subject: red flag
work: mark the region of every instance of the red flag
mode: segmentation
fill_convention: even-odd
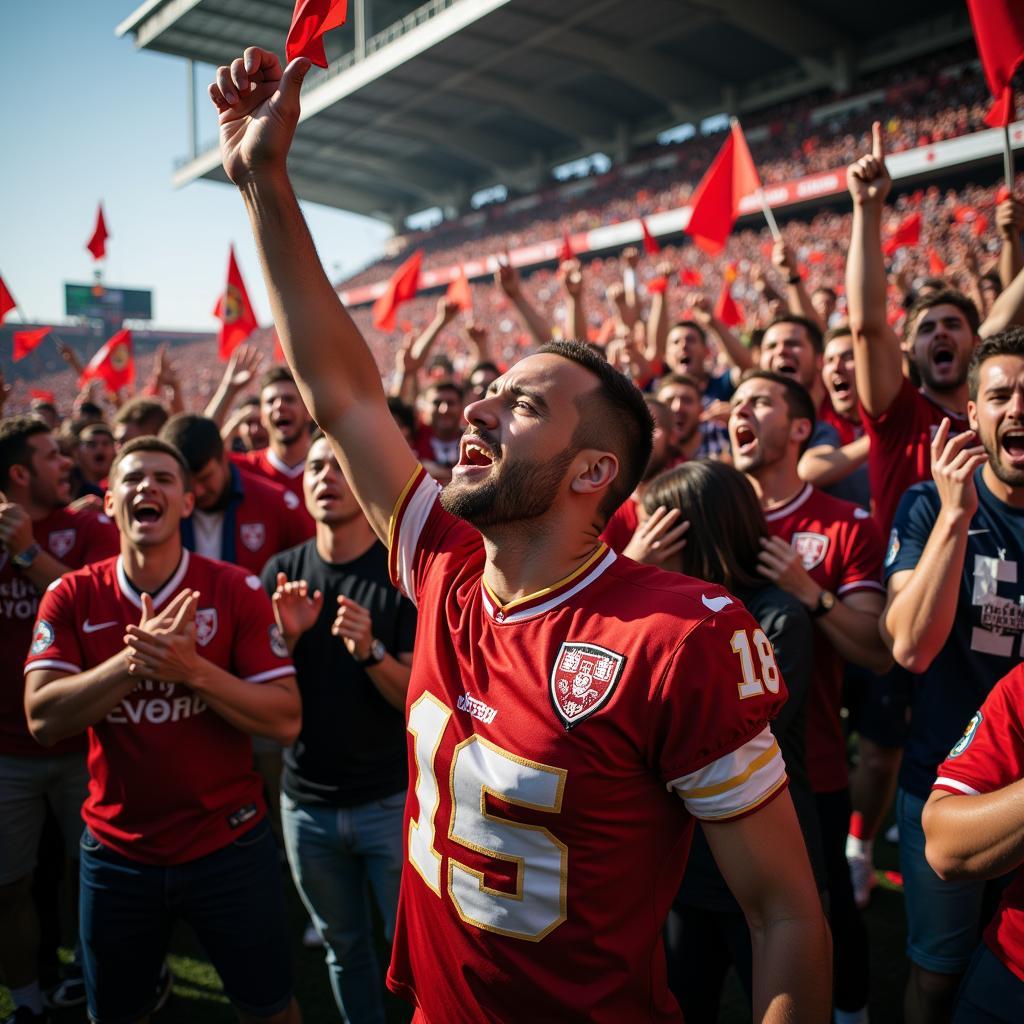
[[[703,275],[697,270],[693,268],[684,268],[680,272],[680,280],[682,284],[698,287],[703,286],[704,282]]]
[[[987,232],[989,228],[989,220],[987,216],[983,214],[979,214],[972,222],[972,230],[975,236],[979,238]]]
[[[1,277],[0,278],[0,322],[1,324],[7,313],[16,308],[16,303]]]
[[[1012,193],[1008,187],[1004,184],[998,188],[995,198],[996,206],[1010,198]]]
[[[44,327],[32,330],[14,331],[13,336],[13,348],[12,361],[18,361],[26,356],[37,347],[50,332],[50,327]]]
[[[102,205],[101,202],[98,207],[96,224],[92,236],[86,244],[86,247],[90,252],[95,260],[99,260],[105,256],[105,242],[109,235],[105,223]]]
[[[53,404],[55,401],[55,395],[53,391],[43,389],[31,388],[29,390],[29,394],[32,399]]]
[[[743,312],[731,295],[731,282],[728,274],[726,274],[721,291],[714,308],[714,315],[728,326],[732,327],[741,325],[744,319]]]
[[[286,41],[286,55],[288,63],[300,55],[306,57],[319,66],[324,68],[328,66],[322,37],[326,32],[340,27],[345,23],[347,15],[347,0],[296,0],[293,16]]]
[[[977,209],[968,205],[959,205],[954,209],[953,216],[954,220],[957,224],[970,223],[974,221],[978,215]]]
[[[110,391],[115,393],[134,382],[135,372],[131,334],[130,330],[122,329],[114,334],[96,353],[84,369],[79,381],[80,388],[92,379],[102,380]]]
[[[946,265],[938,253],[933,247],[929,246],[927,251],[929,267],[929,272],[934,276],[941,276],[945,273]]]
[[[658,255],[661,251],[661,246],[652,235],[649,230],[645,220],[641,217],[640,221],[643,238],[643,248],[646,253],[650,255]]]
[[[734,121],[728,137],[691,197],[690,203],[691,209],[690,220],[685,230],[699,247],[710,255],[717,255],[723,248],[738,215],[740,200],[760,188],[759,177],[738,121]]]
[[[1018,0],[967,0],[979,54],[989,88],[995,101],[984,119],[991,128],[1008,125],[1015,115],[1013,90],[1010,83],[1014,73],[1024,57],[1024,8]]]
[[[563,224],[562,231],[562,245],[560,249],[558,258],[560,263],[570,260],[575,259],[575,253],[572,247],[571,237]]]
[[[903,219],[883,244],[883,251],[886,256],[891,256],[898,248],[917,245],[920,241],[922,215],[918,212],[914,212]]]
[[[372,310],[373,326],[379,330],[390,332],[395,329],[397,310],[400,304],[414,298],[418,291],[421,266],[423,257],[423,250],[416,250],[394,273],[388,283],[386,290],[375,302]]]
[[[286,362],[285,356],[276,327],[271,328],[274,340],[273,353],[272,357],[275,362]]]
[[[668,280],[665,276],[658,276],[647,281],[646,288],[649,294],[661,294],[666,292]]]
[[[472,311],[473,306],[471,289],[464,268],[460,265],[458,276],[450,282],[446,295],[446,299],[465,311]]]
[[[223,361],[227,361],[235,348],[249,337],[258,325],[245,285],[236,261],[232,244],[229,248],[229,262],[225,291],[219,296],[212,315],[221,320],[218,357]]]

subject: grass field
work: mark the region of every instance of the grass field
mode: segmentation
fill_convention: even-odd
[[[866,916],[871,943],[872,995],[869,1012],[872,1024],[897,1024],[902,1020],[901,997],[905,973],[903,895],[882,877]],[[170,963],[175,976],[173,995],[164,1009],[153,1019],[160,1024],[226,1024],[236,1019],[222,991],[219,979],[192,934],[182,926],[174,935]],[[322,949],[304,949],[300,939],[306,923],[305,911],[287,880],[289,927],[292,938],[295,987],[307,1024],[340,1020],[327,979]],[[742,1024],[750,1019],[749,1010],[744,1006],[738,984],[730,985],[722,1006],[721,1024]],[[896,848],[880,840],[875,851],[879,869],[896,869]],[[62,1011],[54,1017],[56,1024],[78,1024],[86,1020],[84,1009]],[[389,1024],[399,1024],[410,1019],[403,1004],[393,1001],[389,1006]],[[6,989],[0,988],[0,1017],[11,1010]],[[70,957],[69,950],[62,950],[62,957]]]

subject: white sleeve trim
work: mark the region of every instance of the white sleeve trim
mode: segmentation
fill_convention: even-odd
[[[394,539],[395,550],[394,555],[397,579],[403,593],[415,604],[415,585],[414,574],[415,558],[420,536],[430,513],[442,490],[437,482],[425,473],[401,511]]]
[[[956,790],[964,794],[975,796],[981,795],[980,791],[958,780],[947,777],[939,776],[933,784],[933,788],[941,785]]]
[[[738,816],[755,808],[776,792],[786,782],[785,764],[774,736],[767,725],[759,733],[740,747],[696,771],[676,779],[668,784],[683,800],[688,810],[694,817],[704,820],[720,820]]]
[[[251,676],[243,677],[245,682],[257,683],[264,682],[290,675],[295,675],[295,668],[291,665],[289,665],[265,671]]]
[[[885,589],[881,583],[874,580],[866,579],[848,583],[838,588],[837,592],[837,597],[855,590],[864,589],[874,590],[885,593]]]
[[[60,669],[68,671],[71,674],[79,674],[83,670],[78,666],[68,662],[51,659],[41,659],[29,662],[24,667],[24,673],[26,674],[30,671],[38,669]]]

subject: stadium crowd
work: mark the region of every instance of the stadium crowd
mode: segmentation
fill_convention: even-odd
[[[565,263],[522,279],[509,266],[473,289],[472,312],[434,295],[409,301],[400,342],[373,331],[362,308],[348,318],[323,274],[281,169],[246,192],[288,367],[272,361],[270,331],[235,349],[218,378],[199,348],[155,354],[136,396],[87,391],[0,412],[0,609],[9,680],[0,703],[0,964],[22,1024],[47,1019],[45,1006],[85,1004],[95,1021],[147,1020],[171,992],[166,940],[177,918],[194,927],[242,1020],[298,1022],[302,997],[290,980],[280,848],[311,920],[343,1020],[383,1022],[386,1010],[374,917],[392,954],[387,987],[417,1007],[416,1022],[680,1020],[714,1022],[729,966],[764,1019],[867,1021],[871,982],[863,913],[876,883],[872,846],[895,801],[907,919],[906,1021],[1024,1021],[1024,897],[1021,802],[1024,491],[1024,203],[991,187],[927,188],[892,199],[885,150],[976,128],[984,87],[969,67],[939,99],[935,68],[890,90],[890,117],[793,150],[800,121],[761,166],[766,178],[847,159],[851,209],[784,224],[782,242],[747,227],[713,260],[685,246]],[[298,81],[258,54],[219,72],[211,94],[227,126],[248,104],[281,100],[283,133],[297,114]],[[54,977],[50,890],[32,884],[42,848],[77,864],[79,938],[74,963]],[[611,194],[574,227],[684,203],[690,186],[652,182],[650,200]],[[455,243],[438,233],[438,260],[523,239],[515,231]],[[249,154],[228,129],[222,149],[228,178],[250,183]],[[884,252],[886,236],[911,213],[922,215],[921,240]],[[715,140],[684,158],[706,165]],[[248,98],[247,75],[266,83]]]

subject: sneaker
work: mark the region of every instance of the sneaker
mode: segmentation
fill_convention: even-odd
[[[855,902],[856,906],[862,910],[866,908],[870,901],[872,889],[877,885],[877,879],[872,861],[864,855],[847,855],[847,861],[849,866]]]
[[[323,939],[315,927],[312,921],[309,921],[302,936],[302,943],[305,948],[318,948],[324,945]]]
[[[166,960],[162,964],[160,975],[157,982],[157,1000],[151,1012],[154,1013],[162,1009],[169,999],[173,987],[174,977]]]
[[[44,1004],[51,1009],[61,1008],[60,1009],[77,1007],[86,1003],[86,992],[84,978],[80,973],[70,973],[50,992],[44,995]]]
[[[0,1024],[52,1024],[52,1019],[45,1011],[40,1014],[35,1014],[27,1006],[21,1006],[16,1009],[14,1013],[6,1017]]]
[[[894,824],[887,829],[884,835],[886,841],[892,844],[899,844],[899,829],[898,824]]]

